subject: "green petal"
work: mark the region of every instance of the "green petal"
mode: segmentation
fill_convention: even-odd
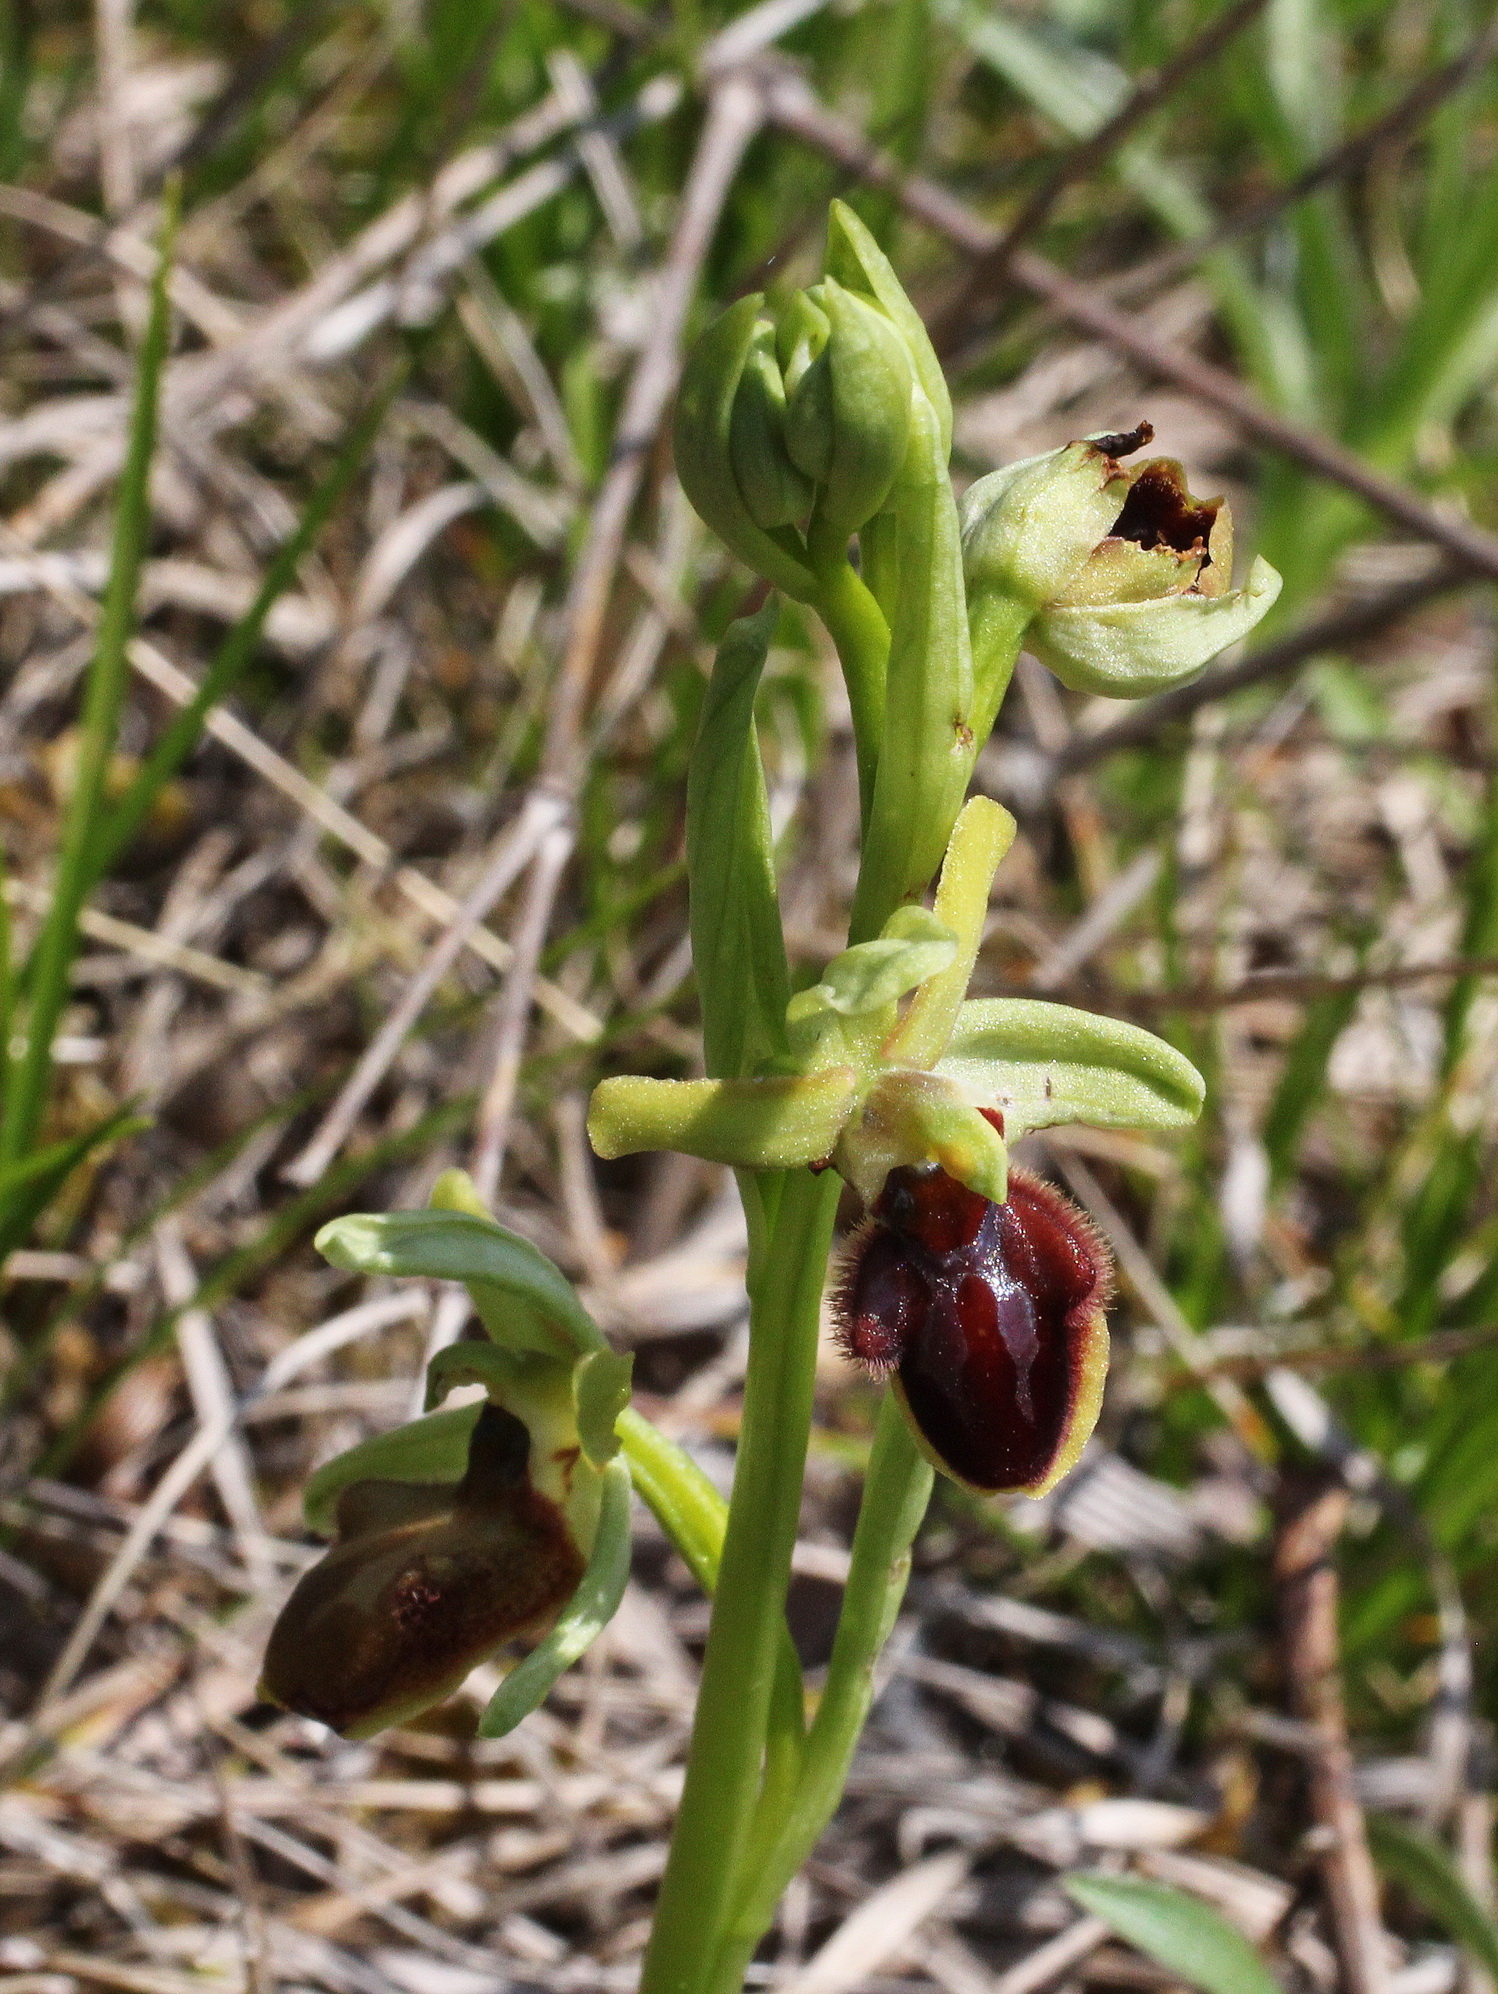
[[[1069,1123],[1108,1127],[1166,1130],[1187,1126],[1197,1118],[1204,1096],[1204,1081],[1189,1060],[1156,1036],[1132,1024],[1037,1000],[987,999],[964,1003],[946,1055],[935,1070],[957,1084],[972,1103],[1001,1109],[1009,1141],[1027,1130]]]
[[[365,1480],[457,1484],[466,1472],[473,1429],[482,1406],[476,1403],[437,1412],[373,1437],[336,1456],[314,1472],[303,1490],[303,1512],[308,1529],[330,1537],[335,1531],[337,1498],[347,1485]]]
[[[819,986],[828,1008],[843,1016],[868,1017],[897,1003],[899,998],[949,967],[957,955],[957,936],[935,915],[921,907],[907,907],[892,915],[880,938],[849,948],[828,964]]]

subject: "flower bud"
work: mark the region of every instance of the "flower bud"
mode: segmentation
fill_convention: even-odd
[[[474,1667],[511,1638],[541,1633],[563,1609],[583,1579],[587,1552],[561,1503],[536,1487],[531,1474],[532,1436],[520,1417],[488,1402],[474,1420],[465,1474],[455,1483],[367,1479],[345,1485],[337,1501],[337,1540],[323,1559],[301,1578],[277,1620],[267,1650],[260,1692],[269,1700],[324,1722],[347,1737],[363,1737],[419,1714],[452,1693]]]
[[[1105,1248],[1085,1217],[1056,1189],[1023,1171],[1010,1172],[1007,1201],[998,1205],[961,1185],[942,1169],[892,1171],[847,1259],[836,1303],[840,1338],[849,1355],[876,1373],[888,1374],[922,1451],[940,1471],[977,1492],[1043,1494],[1075,1464],[1097,1420],[1109,1353],[1105,1313],[1112,1272]]]
[[[797,469],[786,449],[786,392],[775,354],[774,326],[767,320],[758,320],[732,407],[730,437],[732,470],[745,507],[756,525],[767,530],[794,524],[810,512],[812,494],[809,480]]]

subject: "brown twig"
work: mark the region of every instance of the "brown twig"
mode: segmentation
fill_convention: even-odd
[[[1260,971],[1229,987],[1220,989],[1199,985],[1173,990],[1115,993],[1119,1005],[1153,1013],[1165,1011],[1211,1012],[1275,998],[1309,1002],[1329,996],[1355,993],[1364,989],[1397,988],[1428,981],[1498,975],[1498,956],[1454,957],[1434,962],[1332,976],[1286,971]]]
[[[1324,1848],[1322,1867],[1346,1994],[1385,1994],[1388,1984],[1387,1941],[1381,1925],[1377,1882],[1355,1785],[1341,1684],[1337,1617],[1339,1584],[1333,1558],[1351,1499],[1344,1484],[1325,1469],[1301,1474],[1286,1474],[1281,1483],[1274,1566],[1287,1685],[1294,1714],[1317,1733],[1321,1749],[1308,1762],[1311,1807]]]
[[[1229,374],[1181,348],[1155,341],[1138,320],[1031,250],[1017,252],[1009,265],[1016,281],[1068,319],[1131,360],[1149,377],[1163,379],[1225,416],[1241,435],[1359,496],[1375,510],[1447,552],[1470,570],[1498,579],[1498,538],[1460,519],[1448,517],[1332,439],[1278,415]],[[860,130],[824,106],[802,77],[785,65],[776,65],[767,75],[767,107],[771,120],[895,197],[905,210],[970,256],[984,257],[999,246],[1000,233],[968,206],[925,177],[908,173],[868,144]]]
[[[971,335],[973,320],[1003,284],[1016,251],[1044,225],[1064,192],[1099,168],[1187,80],[1214,58],[1263,11],[1266,0],[1236,0],[1167,63],[1139,80],[1120,106],[1090,137],[1066,151],[1024,203],[998,243],[971,267],[956,297],[943,309],[931,331],[937,351],[945,356]]]
[[[1444,101],[1471,80],[1498,55],[1498,21],[1496,17],[1459,55],[1424,76],[1386,112],[1321,157],[1280,190],[1234,209],[1211,232],[1175,245],[1104,282],[1100,287],[1116,301],[1167,285],[1199,264],[1201,260],[1229,243],[1270,226],[1289,209],[1322,188],[1361,173],[1386,148],[1409,133]]]

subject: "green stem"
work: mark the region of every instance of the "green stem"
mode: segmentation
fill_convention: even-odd
[[[699,1994],[705,1958],[729,1911],[761,1786],[811,1417],[820,1302],[840,1184],[836,1176],[797,1172],[786,1177],[771,1233],[751,1284],[751,1339],[733,1491],[684,1787],[641,1983],[641,1994]],[[783,1748],[773,1753],[775,1784],[782,1782]],[[776,1735],[789,1714],[775,1698]]]
[[[854,732],[863,823],[867,826],[885,723],[886,678],[890,648],[890,631],[877,600],[845,559],[821,573],[815,605],[836,646],[848,691]]]
[[[934,1472],[918,1452],[893,1395],[887,1393],[880,1414],[853,1543],[850,1570],[825,1688],[806,1741],[798,1783],[788,1803],[758,1809],[742,1868],[744,1880],[703,1994],[738,1994],[746,1968],[763,1933],[768,1929],[784,1889],[810,1854],[838,1805],[872,1698],[875,1665],[896,1619],[908,1579],[911,1547],[928,1505]]]

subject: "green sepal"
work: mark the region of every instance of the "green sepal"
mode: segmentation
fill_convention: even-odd
[[[331,1537],[336,1529],[336,1500],[347,1485],[365,1480],[431,1484],[458,1484],[466,1472],[473,1429],[482,1406],[478,1402],[433,1413],[367,1439],[326,1462],[312,1474],[303,1491],[303,1513],[308,1530]]]
[[[1060,595],[1117,521],[1130,489],[1130,477],[1094,440],[1084,439],[1047,453],[1007,465],[974,482],[963,496],[960,509],[964,562],[970,600],[993,595],[1007,598],[1031,612]]]
[[[583,1655],[617,1611],[629,1578],[631,1553],[630,1510],[631,1479],[627,1463],[620,1459],[603,1468],[601,1501],[596,1532],[583,1578],[552,1630],[506,1678],[485,1709],[478,1726],[479,1737],[503,1737],[540,1705],[561,1675]]]
[[[934,914],[920,905],[896,909],[877,940],[855,945],[830,961],[816,989],[828,1009],[846,1017],[861,1017],[875,1014],[897,1003],[902,996],[949,967],[958,952],[957,936]]]
[[[701,998],[705,1063],[713,1077],[741,1077],[787,1050],[785,1015],[790,989],[781,925],[767,794],[754,721],[755,696],[777,620],[779,602],[773,597],[756,616],[734,622],[720,644],[711,674],[688,773],[686,845],[693,959]]]
[[[595,1468],[603,1469],[618,1455],[621,1443],[616,1426],[631,1398],[634,1354],[603,1350],[592,1352],[579,1360],[573,1371],[572,1386],[579,1438],[586,1457]]]
[[[955,1083],[972,1104],[1000,1108],[1009,1141],[1026,1131],[1074,1122],[1100,1127],[1166,1130],[1189,1126],[1198,1116],[1205,1093],[1203,1078],[1185,1056],[1141,1027],[1065,1006],[1028,999],[977,999],[964,1004],[937,1073]]]
[[[754,336],[762,298],[757,293],[739,301],[708,326],[686,357],[678,392],[674,432],[674,451],[678,478],[693,507],[739,557],[770,582],[798,600],[809,600],[815,593],[815,579],[806,563],[752,519],[734,476],[732,456],[732,420],[734,403]]]
[[[490,1219],[466,1211],[415,1210],[381,1214],[351,1214],[328,1223],[315,1238],[316,1249],[336,1266],[352,1272],[462,1281],[469,1285],[477,1312],[498,1345],[554,1357],[569,1357],[607,1345],[560,1269],[529,1242]]]
[[[953,425],[951,399],[943,369],[921,318],[910,301],[889,262],[865,224],[847,204],[835,198],[830,205],[826,259],[827,272],[849,290],[872,299],[901,335],[920,387],[937,417],[943,461],[950,455]]]
[[[600,1082],[589,1105],[588,1133],[596,1153],[607,1159],[648,1150],[673,1150],[744,1169],[782,1169],[817,1162],[829,1154],[852,1107],[859,1079],[851,1067],[835,1066],[813,1074],[730,1080],[666,1081],[623,1075]]]
[[[619,1416],[619,1435],[637,1493],[645,1502],[703,1590],[710,1595],[715,1590],[728,1513],[727,1502],[696,1462],[682,1448],[630,1407]]]
[[[903,341],[882,313],[829,277],[820,288],[831,331],[827,344],[788,398],[787,444],[802,469],[824,461],[808,530],[808,552],[814,569],[845,559],[848,539],[884,505],[905,460],[911,434],[914,373]],[[795,455],[804,437],[813,445],[811,454]]]
[[[1261,557],[1255,559],[1244,587],[1215,596],[1191,591],[1152,599],[1081,607],[1053,606],[1041,611],[1028,627],[1025,643],[1070,689],[1117,698],[1141,697],[1169,687],[1197,673],[1221,651],[1247,634],[1273,606],[1282,586],[1279,573]]]
[[[755,523],[767,531],[793,525],[808,513],[812,500],[811,482],[794,466],[786,447],[786,391],[775,354],[774,326],[762,318],[756,322],[731,416],[731,461],[740,496]]]

